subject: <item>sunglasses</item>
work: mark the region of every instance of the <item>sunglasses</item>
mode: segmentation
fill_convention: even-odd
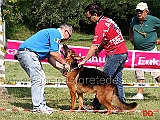
[[[68,30],[66,30],[69,36],[70,39],[71,35]]]
[[[89,20],[90,20],[92,16],[88,17],[85,18]]]
[[[141,13],[145,10],[136,9],[136,12],[141,12]]]

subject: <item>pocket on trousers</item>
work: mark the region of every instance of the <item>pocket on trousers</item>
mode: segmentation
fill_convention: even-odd
[[[31,59],[32,57],[32,62],[34,63],[32,63],[35,68],[39,70],[41,70],[42,69],[41,64],[37,56],[32,56]]]

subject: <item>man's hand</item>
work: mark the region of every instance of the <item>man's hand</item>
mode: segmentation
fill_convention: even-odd
[[[70,70],[70,65],[67,63],[65,63],[64,66],[65,69]]]
[[[160,45],[160,39],[159,39],[157,40],[156,41],[156,45]]]
[[[66,77],[66,76],[68,72],[69,71],[65,68],[61,68],[60,71],[62,74],[62,75]]]
[[[63,68],[59,69],[62,74],[62,75],[66,77],[66,76],[70,69],[70,65],[66,63],[64,65],[63,63]]]
[[[85,63],[85,61],[81,61],[78,65],[78,67],[80,67],[84,65]]]

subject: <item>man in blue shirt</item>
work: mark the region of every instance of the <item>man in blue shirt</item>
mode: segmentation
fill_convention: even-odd
[[[62,64],[66,69],[70,69],[70,65],[66,63],[65,62],[65,61],[60,55],[58,52],[60,42],[62,42],[69,39],[71,36],[73,31],[72,26],[65,24],[61,25],[56,29],[54,28],[50,28],[41,30],[29,38],[20,45],[18,49],[18,60],[21,66],[26,72],[30,78],[31,82],[31,90],[33,107],[33,111],[39,111],[43,113],[48,113],[48,114],[52,113],[53,109],[47,106],[44,92],[44,88],[46,83],[46,77],[43,70],[40,60],[42,60],[46,58],[48,58],[48,62],[54,67],[60,70],[60,68],[56,66],[55,61],[57,61]]]

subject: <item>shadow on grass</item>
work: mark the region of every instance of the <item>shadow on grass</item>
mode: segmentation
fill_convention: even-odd
[[[10,104],[16,107],[22,107],[24,109],[32,109],[31,98],[31,88],[22,87],[24,88],[17,87],[19,88],[7,88],[8,92],[9,95],[15,98],[11,101],[10,100]]]
[[[24,87],[22,88],[7,88],[8,92],[8,94],[13,96],[14,97],[22,98],[27,97],[31,97],[31,88],[28,88]]]
[[[30,103],[25,102],[27,103],[21,103],[23,102],[19,103],[21,102],[14,102],[9,104],[16,106],[17,107],[22,107],[24,109],[32,109],[32,104]]]
[[[72,107],[71,106],[70,98],[66,99],[62,99],[58,100],[57,98],[57,100],[47,99],[47,105],[51,107],[63,110],[68,110]],[[91,105],[92,101],[93,100],[89,101],[91,100],[88,101],[87,97],[86,100],[84,97],[83,101],[84,103],[82,104],[87,105]],[[78,107],[78,101],[76,98],[76,104],[75,108],[77,111]]]
[[[26,88],[27,87],[23,88],[7,88],[8,92],[9,95],[13,97],[13,100],[10,101],[10,104],[16,107],[22,107],[24,109],[32,109],[32,105],[31,92],[31,88]],[[51,107],[59,109],[70,109],[70,97],[65,99],[61,99],[53,97],[52,99],[51,95],[49,98],[46,98],[47,104],[50,108]]]
[[[70,109],[70,99],[56,99],[58,100],[54,99],[56,100],[51,99],[47,99],[47,106],[54,108],[63,110],[66,109]]]
[[[11,101],[10,100],[10,104],[12,104],[12,105],[17,107],[21,107],[25,109],[32,109],[31,91],[31,88],[7,88],[8,90],[9,95],[14,97],[15,99],[16,97],[16,102],[15,100]],[[70,100],[71,100],[70,95],[66,94],[64,96],[64,93],[69,91],[65,91],[65,92],[63,90],[61,91],[58,89],[54,89],[55,94],[56,92],[60,92],[62,94],[62,95],[57,94],[57,95],[50,94],[53,93],[49,90],[51,93],[47,93],[49,94],[47,98],[46,96],[47,104],[50,107],[52,107],[56,109],[62,109],[60,110],[70,109],[71,105]],[[160,99],[159,96],[154,95],[150,93],[145,93],[144,95],[145,99],[144,99],[145,101],[150,100],[158,100]],[[84,96],[83,101],[84,101],[84,105],[91,105],[93,100],[95,96],[94,95],[92,96]],[[136,94],[137,93],[133,93],[125,92],[126,98],[129,98]],[[76,97],[76,109],[78,109],[78,100]],[[134,101],[136,100],[131,100],[127,99],[127,101]],[[64,92],[63,95],[62,93],[61,92]]]

